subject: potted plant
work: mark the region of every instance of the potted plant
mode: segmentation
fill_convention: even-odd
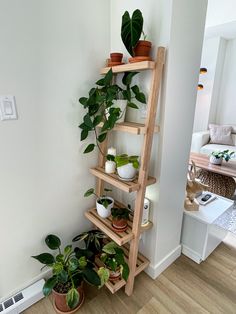
[[[123,249],[116,244],[114,241],[108,243],[104,246],[102,250],[103,252],[100,257],[101,260],[104,264],[106,269],[107,267],[110,273],[109,279],[112,281],[120,280],[118,279],[121,277],[126,281],[128,280],[129,272],[129,267],[125,260],[125,257]]]
[[[135,62],[147,60],[151,60],[149,56],[150,54],[151,46],[152,46],[151,42],[146,40],[146,36],[143,31],[143,17],[141,11],[137,8],[133,13],[131,18],[128,11],[125,12],[122,17],[121,33],[121,37],[124,44],[127,50],[133,58],[129,59],[130,62]],[[141,34],[145,35],[144,36],[144,40],[140,40]]]
[[[97,195],[96,194],[93,188],[91,188],[85,192],[84,197],[88,197],[92,195],[94,195],[97,197],[96,204],[96,208],[98,213],[100,217],[105,218],[109,217],[111,214],[111,208],[113,207],[114,203],[114,199],[110,197],[104,195],[100,197]],[[107,189],[105,187],[104,191],[108,192],[113,190]]]
[[[48,267],[52,269],[52,275],[45,283],[43,289],[44,296],[48,296],[52,291],[53,297],[53,302],[55,310],[59,313],[75,313],[81,306],[84,300],[83,282],[85,281],[94,286],[101,286],[101,282],[104,282],[104,278],[101,280],[98,274],[94,269],[95,266],[84,255],[77,258],[75,253],[72,248],[72,245],[67,245],[62,251],[61,246],[61,241],[59,237],[51,234],[46,237],[45,242],[49,249],[56,251],[58,250],[58,254],[55,256],[49,253],[43,253],[32,257],[44,265],[44,267]],[[100,270],[100,275],[104,274],[104,270]]]
[[[135,99],[142,103],[146,103],[146,99],[144,93],[140,91],[139,87],[136,85],[132,86],[132,80],[134,76],[138,74],[138,72],[125,72],[122,81],[124,87],[112,83],[112,79],[113,75],[111,68],[105,76],[105,77],[96,82],[96,86],[89,91],[89,97],[80,97],[79,101],[83,106],[86,112],[83,118],[83,122],[79,126],[81,130],[81,141],[85,141],[92,132],[94,134],[96,143],[89,143],[83,153],[89,153],[93,151],[96,146],[97,146],[102,154],[105,155],[101,149],[100,145],[106,138],[109,131],[113,129],[115,125],[122,115],[122,111],[120,107],[114,104],[117,99],[121,98],[127,102],[127,106],[131,108],[138,109],[138,106],[132,101]],[[98,129],[98,127],[102,122],[102,127]]]
[[[133,181],[137,173],[139,166],[138,156],[128,156],[127,154],[123,154],[115,157],[115,160],[117,168],[117,172],[120,178],[125,181]]]
[[[210,163],[217,165],[221,165],[223,160],[225,160],[227,162],[230,160],[235,153],[234,151],[225,150],[223,151],[213,151],[210,156]]]
[[[130,211],[129,209],[124,207],[125,208],[112,208],[111,212],[112,218],[112,225],[116,232],[122,232],[126,230],[128,226],[128,223]]]
[[[84,241],[86,249],[93,253],[95,255],[99,253],[101,251],[103,243],[103,239],[107,238],[107,237],[104,233],[99,230],[95,229],[94,229],[92,230],[91,230],[81,233],[73,238],[72,242],[79,242]]]

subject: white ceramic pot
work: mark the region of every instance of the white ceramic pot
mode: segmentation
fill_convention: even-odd
[[[96,204],[96,208],[99,216],[103,218],[108,218],[111,214],[111,209],[113,208],[114,204],[114,199],[110,197],[102,197],[98,199],[97,198]],[[106,209],[102,204],[98,203],[99,199],[107,199],[111,201],[111,202],[107,207]]]
[[[221,158],[216,158],[215,156],[211,155],[210,158],[210,163],[217,165],[221,165],[223,160],[222,156]]]
[[[117,171],[120,178],[127,181],[132,181],[135,177],[137,173],[137,169],[134,168],[132,163],[129,163],[125,165],[120,167],[117,167]]]
[[[115,108],[120,108],[121,111],[120,116],[116,123],[120,123],[124,122],[125,118],[126,111],[127,105],[127,100],[115,100],[113,103],[112,107]],[[106,116],[108,119],[109,115],[108,110],[107,111]]]

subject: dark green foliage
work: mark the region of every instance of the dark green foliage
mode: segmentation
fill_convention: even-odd
[[[129,210],[128,208],[112,208],[111,213],[113,218],[120,219],[124,219],[128,220],[130,211]]]
[[[134,52],[133,49],[137,44],[139,40],[142,33],[143,27],[143,18],[142,14],[140,10],[136,9],[133,13],[131,18],[128,11],[126,11],[122,17],[121,33],[121,37],[124,44],[127,50],[130,54],[132,56],[134,56]]]
[[[132,101],[135,99],[140,102],[145,103],[146,101],[145,96],[139,89],[138,85],[131,86],[133,77],[139,73],[137,72],[125,72],[122,81],[124,87],[112,83],[113,74],[111,68],[104,77],[96,82],[96,86],[89,91],[89,97],[80,97],[79,101],[86,111],[82,123],[78,126],[81,130],[81,141],[86,140],[91,132],[95,135],[95,139],[96,143],[92,143],[88,144],[83,153],[91,153],[95,149],[96,145],[104,155],[104,152],[101,151],[100,145],[106,138],[109,131],[113,129],[117,121],[121,117],[122,111],[118,108],[113,106],[114,102],[119,99],[127,100],[127,105],[131,108],[138,109],[138,106]],[[97,127],[101,124],[100,128]]]

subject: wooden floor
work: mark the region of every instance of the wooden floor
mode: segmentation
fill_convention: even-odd
[[[108,290],[104,288],[99,291],[91,287],[86,289],[86,301],[83,306],[77,313],[80,314],[110,314],[114,313],[131,314],[135,313],[142,314],[150,314],[159,313],[163,314],[172,313],[180,314],[185,313],[191,314],[200,313],[211,313],[236,314],[236,237],[231,235],[215,251],[207,260],[200,265],[198,265],[183,255],[161,275],[155,281],[151,279],[144,273],[140,274],[136,279],[134,292],[131,297],[127,297],[123,290],[118,292],[114,295],[110,294]],[[24,314],[55,314],[50,299],[44,299],[44,300],[25,311]]]

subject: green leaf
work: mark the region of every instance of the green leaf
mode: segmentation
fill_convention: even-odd
[[[61,244],[61,240],[55,235],[51,235],[53,234],[49,235],[48,235],[45,240],[46,245],[52,250],[55,250],[59,248]]]
[[[46,265],[50,265],[54,263],[55,261],[54,257],[52,257],[54,256],[48,253],[42,253],[42,254],[35,256],[33,256],[31,257],[37,260],[41,263]]]
[[[86,148],[83,153],[85,153],[83,154],[89,153],[93,151],[95,147],[95,144],[89,144]]]
[[[132,19],[130,16],[128,11],[126,11],[122,17],[121,36],[123,42],[127,50],[130,54],[132,56],[134,56],[133,49],[135,47],[139,40],[143,29],[143,17],[141,11],[137,9],[133,12]]]
[[[54,288],[57,283],[57,278],[58,277],[54,276],[50,278],[45,282],[45,283],[43,287],[43,294],[46,296],[48,296],[51,292],[53,288]]]
[[[134,168],[137,169],[139,168],[139,162],[137,160],[132,162]]]
[[[85,140],[88,136],[88,131],[84,129],[83,129],[81,133],[81,138],[80,139],[81,141]]]
[[[108,154],[106,157],[107,160],[110,161],[115,161],[115,156]]]
[[[138,101],[145,104],[146,102],[146,98],[143,92],[142,94],[141,92],[137,94],[135,95],[137,96],[135,96]]]
[[[103,116],[102,115],[98,115],[94,118],[93,125],[95,127],[101,123],[103,119]]]
[[[86,130],[89,131],[93,129],[89,127],[88,127],[85,123],[81,123],[79,126],[79,128],[81,128],[82,130]]]
[[[130,102],[126,104],[128,105],[127,106],[134,109],[139,109],[139,107],[135,104]]]
[[[104,191],[108,192],[112,192],[112,189],[104,188]],[[114,156],[113,155],[113,157],[114,157]]]
[[[101,286],[100,284],[99,288],[103,286],[109,279],[110,273],[108,269],[104,267],[100,267],[98,270],[98,274],[100,278],[101,282]]]
[[[131,88],[135,95],[140,93],[139,88],[137,85],[135,85]]]
[[[104,252],[108,254],[114,254],[116,253],[115,249],[117,246],[118,245],[114,242],[112,241],[108,243],[103,247],[102,251],[103,249],[103,253]]]
[[[82,256],[80,257],[78,263],[79,261],[79,267],[83,268],[86,267],[87,263],[87,260],[85,256]]]
[[[77,258],[76,257],[72,257],[71,259],[70,257],[69,264],[69,270],[72,272],[76,270],[79,266],[79,262]]]
[[[64,249],[64,253],[67,255],[71,253],[72,251],[72,245],[67,245]]]
[[[111,82],[113,77],[112,68],[106,73],[106,74],[104,78],[104,81],[105,85],[109,85]]]
[[[128,280],[129,272],[130,272],[129,267],[127,263],[125,263],[121,266],[121,270],[122,278],[126,281]]]
[[[79,101],[85,108],[87,106],[87,102],[88,98],[84,97],[81,97],[79,100]]]
[[[56,262],[55,264],[54,262],[53,269],[53,274],[57,275],[58,274],[63,270],[63,266],[62,263],[58,262]]]
[[[86,125],[91,128],[93,128],[93,123],[89,114],[86,114],[84,117],[84,121],[85,125]]]
[[[99,276],[98,275],[93,269],[87,268],[82,271],[83,277],[88,283],[95,286],[99,286],[101,285],[101,281]]]
[[[68,273],[63,269],[57,276],[59,282],[64,283],[66,283],[68,280]]]
[[[104,86],[105,84],[104,78],[101,79],[96,82],[96,85],[100,86]]]
[[[129,86],[132,82],[133,77],[139,73],[140,72],[125,72],[123,78],[122,77],[122,82],[125,86]]]
[[[98,136],[98,140],[100,143],[104,141],[106,139],[107,133],[103,133]]]
[[[91,188],[84,193],[84,197],[87,197],[92,195],[93,193],[94,195],[94,190],[95,189]]]
[[[56,257],[56,261],[59,262],[63,262],[64,260],[64,255],[62,254],[58,254]]]
[[[71,288],[68,292],[66,296],[66,300],[67,304],[68,305],[70,309],[74,309],[79,303],[80,297],[79,293],[76,288]]]
[[[131,100],[131,94],[130,90],[124,90],[123,93],[123,97],[130,102]]]

